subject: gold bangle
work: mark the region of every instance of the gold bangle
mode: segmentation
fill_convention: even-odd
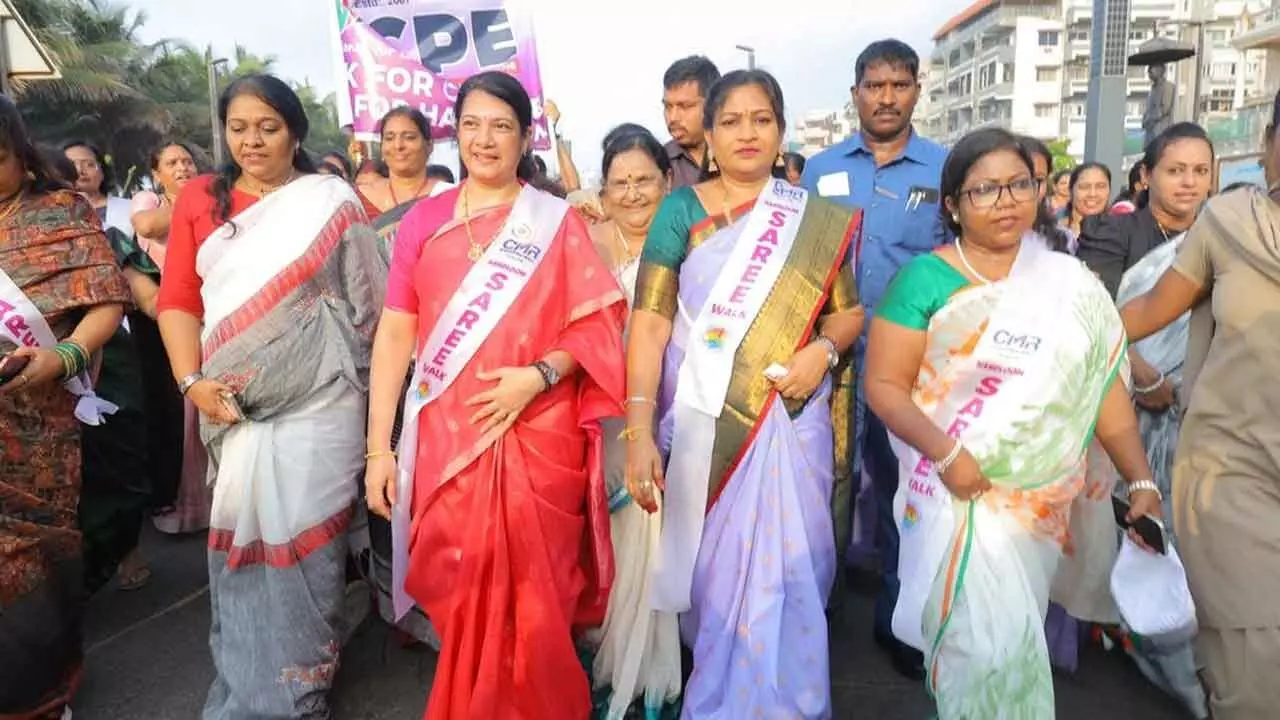
[[[638,437],[641,433],[651,431],[651,426],[641,426],[639,427],[630,427],[626,428],[619,433],[618,439],[623,440],[632,440]]]
[[[645,404],[656,405],[656,401],[652,399],[642,396],[633,396],[627,398],[624,404],[629,406],[635,404]]]
[[[384,451],[377,451],[366,453],[365,460],[383,457],[396,457],[396,451],[386,450]]]

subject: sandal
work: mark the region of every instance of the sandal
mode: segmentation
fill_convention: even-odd
[[[147,584],[151,576],[150,568],[144,565],[127,574],[123,571],[120,571],[118,589],[122,591],[134,591],[142,588]]]

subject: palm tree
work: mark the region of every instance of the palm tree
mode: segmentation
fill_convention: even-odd
[[[250,74],[273,74],[276,58],[270,55],[264,56],[259,56],[248,51],[243,45],[236,44],[234,55],[234,66],[232,70],[232,75],[237,77]]]
[[[26,121],[40,140],[57,144],[76,138],[92,142],[107,154],[117,180],[145,176],[149,152],[168,137],[194,145],[207,161],[212,142],[207,64],[214,58],[212,48],[197,49],[183,42],[168,40],[150,44],[141,41],[139,31],[146,20],[146,14],[108,0],[14,0],[15,6],[60,67],[62,80],[15,83],[15,97]],[[302,100],[312,127],[306,146],[312,152],[340,148],[344,142],[338,125],[333,95],[319,100],[313,87],[306,83],[293,86]],[[275,57],[257,55],[242,45],[236,45],[230,76],[273,72]]]
[[[347,141],[338,123],[335,94],[330,93],[323,98],[319,98],[315,89],[308,81],[294,86],[309,119],[310,129],[304,148],[315,155],[345,148]]]
[[[112,158],[116,170],[140,164],[145,146],[170,129],[173,120],[168,112],[131,81],[146,74],[158,49],[139,40],[138,31],[145,21],[145,14],[104,0],[16,0],[15,6],[60,67],[61,80],[15,83],[15,97],[27,122],[45,141],[60,142],[75,138],[93,142]]]

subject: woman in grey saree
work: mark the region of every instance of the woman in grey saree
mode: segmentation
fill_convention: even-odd
[[[363,465],[368,366],[384,280],[378,264],[375,235],[352,188],[337,177],[309,174],[311,163],[288,142],[306,137],[305,116],[288,86],[269,76],[249,76],[230,85],[220,103],[232,153],[242,171],[191,180],[176,203],[160,300],[160,322],[176,378],[202,413],[202,436],[209,453],[214,492],[208,555],[212,614],[210,643],[216,674],[204,711],[205,720],[254,720],[289,717],[329,718],[327,693],[337,669],[342,634],[348,529]],[[258,129],[274,123],[289,133]]]
[[[1079,257],[1105,277],[1119,277],[1116,296],[1118,307],[1149,293],[1172,265],[1208,194],[1214,158],[1213,146],[1201,128],[1185,123],[1172,126],[1149,145],[1144,158],[1148,187],[1144,207],[1132,215],[1102,218],[1089,225]],[[1163,495],[1164,517],[1174,519],[1172,482],[1175,454],[1188,393],[1184,389],[1183,367],[1187,356],[1190,315],[1188,311],[1151,336],[1131,344],[1128,354],[1134,365],[1134,392],[1140,431],[1154,479]],[[1197,672],[1197,662],[1190,642],[1173,647],[1158,647],[1122,626],[1108,628],[1107,635],[1117,640],[1151,682],[1180,701],[1195,718],[1208,718],[1208,705]],[[1171,522],[1167,532],[1174,534]]]

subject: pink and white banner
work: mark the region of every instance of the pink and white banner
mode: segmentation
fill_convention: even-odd
[[[534,149],[551,149],[550,134],[542,111],[543,99],[531,12],[524,2],[508,0],[334,0],[333,30],[337,76],[345,79],[345,90],[338,93],[339,122],[353,127],[357,140],[378,141],[377,125],[382,115],[393,107],[406,105],[421,110],[431,122],[435,140],[453,138],[456,128],[454,104],[459,86],[470,76],[486,70],[501,70],[519,79],[534,102]]]

